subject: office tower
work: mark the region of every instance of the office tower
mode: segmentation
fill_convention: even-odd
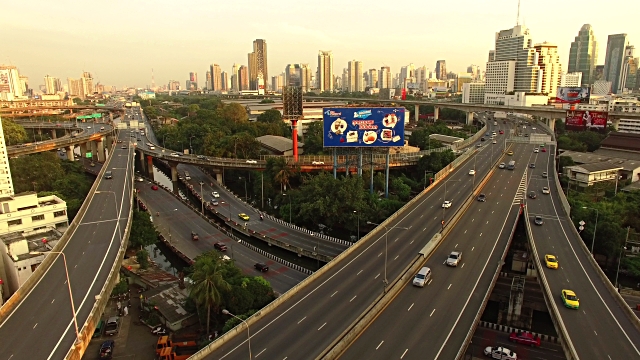
[[[82,84],[82,80],[80,79],[76,79],[68,78],[67,81],[68,81],[69,95],[72,98],[82,98],[83,94]]]
[[[446,62],[445,60],[437,60],[435,70],[436,74],[436,78],[439,80],[445,80],[447,79]]]
[[[352,60],[348,63],[347,74],[347,91],[352,92],[360,92],[364,91],[363,82],[363,65],[361,61]]]
[[[344,68],[342,74],[340,82],[341,84],[340,88],[342,92],[346,92],[350,91],[351,86],[349,83],[349,73],[348,68]]]
[[[7,152],[4,134],[2,126],[2,121],[0,121],[0,196],[6,198],[14,195],[14,191]],[[4,209],[3,213],[4,212],[8,212],[8,209]]]
[[[391,88],[392,83],[391,80],[391,76],[390,67],[386,66],[382,66],[379,73],[379,88],[382,89],[386,89]]]
[[[599,80],[604,81],[604,65],[597,65],[596,67],[595,65],[594,76],[594,82]]]
[[[309,92],[311,88],[312,80],[312,72],[310,67],[309,64],[300,64],[300,81],[303,93],[304,92]]]
[[[318,84],[317,88],[320,93],[325,92],[334,92],[333,60],[333,56],[331,51],[319,51],[318,58],[318,65],[317,74]]]
[[[480,80],[481,74],[480,66],[476,65],[469,65],[466,72],[471,74],[474,81]]]
[[[17,68],[13,66],[0,65],[0,99],[7,101],[11,101],[16,100],[24,96],[23,87],[20,78],[19,72]]]
[[[534,45],[534,49],[538,54],[537,63],[541,71],[541,89],[541,93],[545,94],[551,97],[555,97],[560,79],[561,69],[561,65],[559,59],[557,46],[546,42]]]
[[[44,77],[45,87],[45,94],[52,95],[57,93],[61,89],[58,87],[59,83],[59,79],[47,75]]]
[[[590,24],[584,24],[575,39],[571,44],[569,58],[568,71],[569,73],[580,72],[582,73],[582,85],[591,85],[595,81],[594,77],[594,73],[598,56],[598,45],[592,28]]]
[[[81,79],[82,87],[82,91],[81,98],[85,99],[90,96],[92,96],[94,92],[93,79],[90,73],[88,72],[83,72]]]
[[[267,47],[266,40],[262,39],[257,39],[253,41],[253,51],[255,55],[256,67],[256,79],[260,74],[266,85],[269,78],[268,74],[267,51]]]
[[[229,90],[229,82],[230,80],[228,76],[228,73],[224,71],[222,71],[220,75],[221,81],[221,91],[228,92]]]
[[[211,64],[210,68],[211,69],[206,72],[206,77],[205,88],[209,90],[213,90],[212,78],[211,74],[212,74],[211,68],[212,70],[212,66]]]
[[[231,78],[231,90],[235,91],[239,91],[240,90],[239,85],[239,80],[238,75],[239,69],[239,65],[235,64],[234,63],[232,67]]]
[[[429,71],[424,65],[415,69],[415,83],[422,92],[426,92],[428,89],[428,85]]]
[[[622,73],[621,76],[621,83],[620,87],[621,91],[627,91],[636,89],[636,79],[639,59],[635,57],[635,46],[630,45],[625,48],[625,55]]]
[[[488,62],[492,62],[495,61],[495,50],[490,50],[489,53],[488,58]]]
[[[407,84],[415,83],[415,67],[413,63],[409,64],[409,65],[401,67],[400,77],[400,81],[402,85],[403,88],[407,88]]]
[[[628,44],[627,34],[617,34],[615,35],[609,35],[608,38],[604,68],[604,76],[606,81],[610,81],[612,84],[612,91],[617,94],[622,92],[623,88],[620,86],[623,82],[622,75],[625,57],[625,51]]]
[[[300,75],[300,68],[299,64],[288,64],[285,68],[285,86],[301,86]]]
[[[179,81],[171,80],[170,80],[168,84],[168,90],[172,91],[176,91],[180,90],[180,86]]]
[[[238,80],[239,91],[247,90],[251,90],[249,88],[249,74],[247,66],[241,65],[238,70],[237,78]]]
[[[215,91],[222,91],[222,86],[221,69],[219,65],[214,63],[211,67],[212,85],[212,90]]]
[[[257,60],[256,53],[252,52],[248,54],[248,68],[249,86],[249,90],[257,90]]]
[[[578,87],[582,86],[583,82],[582,80],[583,72],[576,72],[572,73],[565,73],[561,74],[560,81],[560,87]],[[556,96],[554,95],[549,95],[552,96]]]
[[[378,88],[378,73],[377,69],[369,69],[368,72],[368,87],[373,88]]]
[[[468,83],[462,83],[462,103],[480,104],[484,104],[485,84],[482,82],[472,82]]]
[[[281,74],[272,77],[272,82],[271,87],[273,91],[280,93],[282,93],[282,90],[285,83],[284,81],[285,77],[285,73],[281,73]]]

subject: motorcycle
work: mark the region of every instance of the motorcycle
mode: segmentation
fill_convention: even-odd
[[[166,335],[166,330],[165,328],[161,326],[157,326],[150,332],[154,335]]]
[[[260,215],[260,220],[263,221],[264,219],[263,215]]]

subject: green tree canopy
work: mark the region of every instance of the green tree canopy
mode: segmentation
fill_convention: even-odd
[[[142,248],[156,243],[158,239],[158,233],[150,219],[150,215],[146,212],[137,210],[137,208],[133,210],[132,225],[129,238],[129,245],[133,248]]]
[[[27,134],[25,129],[20,125],[9,119],[4,119],[3,117],[2,122],[3,130],[5,141],[7,145],[15,145],[27,142]]]

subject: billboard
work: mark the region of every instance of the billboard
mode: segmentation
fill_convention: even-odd
[[[9,70],[4,69],[0,69],[0,92],[10,92],[11,90],[10,85],[10,81]]]
[[[587,87],[557,87],[556,102],[559,103],[588,103],[590,95],[590,89]]]
[[[567,130],[581,131],[586,129],[604,132],[607,126],[607,120],[608,116],[607,112],[603,112],[583,110],[569,110],[567,112],[565,125]]]
[[[405,109],[389,107],[355,108],[323,108],[324,147],[385,147],[404,146]]]

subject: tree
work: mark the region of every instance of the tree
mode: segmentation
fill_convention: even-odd
[[[148,253],[145,249],[141,249],[136,252],[136,259],[141,269],[144,269],[148,268],[149,264]]]
[[[28,191],[34,191],[34,188],[41,191],[54,191],[53,183],[64,176],[64,171],[61,165],[61,160],[58,158],[56,153],[50,152],[41,153],[9,159],[15,193],[20,193]]]
[[[305,154],[310,155],[318,155],[323,154],[324,147],[323,146],[323,136],[324,130],[322,121],[315,121],[310,123],[307,127],[306,133],[304,135],[304,150]]]
[[[225,103],[222,108],[219,108],[220,113],[220,117],[231,121],[234,123],[239,123],[248,121],[248,117],[247,112],[243,106],[237,103]]]
[[[267,170],[274,174],[274,179],[280,186],[280,191],[286,191],[287,187],[290,183],[291,178],[297,173],[292,166],[287,161],[284,157],[279,157],[277,158],[269,158],[267,161]]]
[[[221,263],[222,261],[217,251],[210,251],[196,257],[193,267],[193,272],[191,278],[193,282],[190,286],[190,295],[199,306],[205,306],[207,309],[207,334],[210,334],[210,328],[211,308],[220,306],[222,299],[222,293],[230,290],[231,286],[223,277],[224,267]]]
[[[129,238],[129,243],[130,247],[135,248],[139,247],[141,249],[145,247],[156,243],[158,239],[158,233],[150,219],[149,213],[134,209],[133,213],[131,230]]]
[[[282,116],[280,112],[280,111],[273,109],[269,109],[264,112],[257,117],[257,121],[259,122],[266,123],[281,123],[282,121]]]
[[[7,145],[14,145],[24,143],[27,141],[27,134],[25,128],[11,120],[7,119],[2,119],[2,123],[4,135],[5,140]]]

